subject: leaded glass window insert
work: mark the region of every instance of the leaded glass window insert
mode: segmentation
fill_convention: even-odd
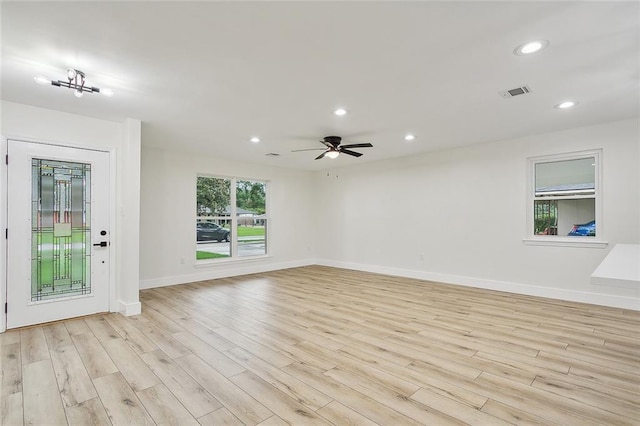
[[[91,200],[91,164],[42,159],[32,159],[32,199],[31,278],[31,301],[37,301],[89,294],[91,290],[90,256],[91,252],[90,204]]]

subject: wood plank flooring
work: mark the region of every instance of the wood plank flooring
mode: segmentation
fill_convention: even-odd
[[[1,379],[0,425],[60,425],[64,424],[287,425],[335,424],[340,425],[437,425],[460,424],[483,425],[527,424],[590,425],[640,425],[640,312],[523,296],[318,266],[313,266],[141,291],[143,314],[131,317],[106,314],[0,333]]]

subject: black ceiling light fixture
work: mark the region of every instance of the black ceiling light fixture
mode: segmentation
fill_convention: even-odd
[[[74,95],[79,98],[83,97],[83,93],[101,93],[107,96],[113,96],[113,91],[109,89],[101,89],[97,87],[87,85],[84,72],[73,68],[66,68],[67,76],[67,80],[58,80],[54,81],[42,76],[33,77],[38,84],[50,84],[59,87],[65,87],[74,90]]]

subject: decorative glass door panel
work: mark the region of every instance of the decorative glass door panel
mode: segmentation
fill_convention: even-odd
[[[36,301],[64,297],[91,294],[91,245],[90,211],[91,207],[91,164],[68,162],[33,158],[32,163],[32,207],[31,300]]]
[[[7,144],[8,155],[7,180],[7,214],[8,232],[7,255],[7,329],[109,311],[113,290],[111,286],[110,192],[109,188],[110,154],[105,152],[8,139]]]

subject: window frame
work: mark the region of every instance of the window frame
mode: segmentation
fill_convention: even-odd
[[[265,179],[248,178],[233,176],[228,176],[205,173],[197,173],[195,185],[196,187],[196,201],[197,199],[197,179],[201,177],[207,178],[224,179],[230,181],[230,192],[229,197],[230,209],[230,217],[224,217],[224,220],[230,220],[230,256],[222,258],[202,259],[195,259],[195,263],[196,267],[206,266],[212,264],[242,262],[247,262],[272,257],[269,241],[270,217],[270,191],[269,189],[271,182]],[[237,181],[247,181],[264,183],[265,187],[265,212],[264,216],[265,226],[265,254],[238,256],[238,233],[237,228],[238,224],[237,203]],[[194,236],[195,246],[194,255],[198,248],[198,244],[196,236]],[[201,217],[196,215],[196,223]],[[217,216],[210,218],[223,218]]]
[[[526,224],[525,237],[522,241],[528,245],[541,245],[575,247],[606,248],[608,244],[604,238],[605,234],[605,225],[603,221],[602,166],[602,149],[589,150],[531,157],[527,161]],[[592,197],[579,195],[573,196],[561,196],[544,198],[550,200],[573,199],[586,199],[593,198],[595,203],[596,236],[539,235],[534,234],[534,219],[535,201],[540,199],[535,196],[535,182],[536,164],[545,163],[594,158],[595,166],[595,189]]]

